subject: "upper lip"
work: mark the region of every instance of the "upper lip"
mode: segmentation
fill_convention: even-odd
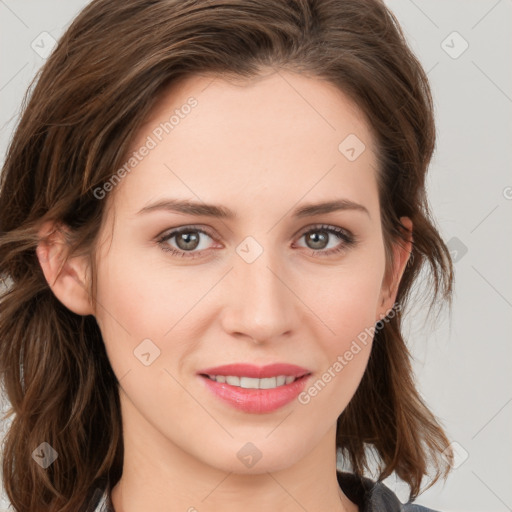
[[[256,378],[264,378],[280,376],[293,376],[297,378],[310,373],[310,371],[302,367],[296,365],[284,363],[276,363],[263,366],[256,366],[251,364],[241,363],[234,363],[225,365],[203,369],[197,374],[212,375],[234,376]]]

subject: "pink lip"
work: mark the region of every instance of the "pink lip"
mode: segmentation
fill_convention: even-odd
[[[245,364],[235,364],[209,368],[199,371],[199,376],[209,390],[220,399],[239,410],[250,413],[268,413],[278,409],[294,400],[304,388],[310,372],[303,368],[293,365],[279,363],[262,367]],[[243,376],[255,378],[264,378],[282,375],[298,377],[294,382],[272,389],[248,389],[217,382],[208,378],[206,375],[220,375]]]
[[[260,367],[254,365],[240,363],[242,364],[231,364],[207,368],[199,371],[198,374],[232,376],[243,376],[255,378],[267,378],[282,375],[300,377],[311,372],[304,368],[294,365],[283,363],[277,363]]]

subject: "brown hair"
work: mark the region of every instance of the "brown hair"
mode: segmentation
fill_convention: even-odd
[[[0,277],[7,282],[0,301],[0,368],[13,419],[4,441],[3,484],[16,511],[82,511],[96,488],[108,478],[112,487],[122,475],[123,443],[118,387],[94,315],[80,316],[67,309],[56,299],[47,283],[35,253],[40,225],[47,219],[69,228],[66,235],[70,254],[87,254],[93,263],[95,246],[106,203],[95,198],[93,190],[107,181],[121,165],[139,127],[165,89],[180,78],[206,73],[252,79],[264,68],[285,69],[325,79],[347,94],[366,116],[376,140],[379,162],[378,176],[383,228],[387,246],[406,234],[398,218],[408,216],[414,225],[413,251],[398,289],[397,302],[405,305],[420,271],[427,267],[432,301],[451,298],[453,277],[451,257],[430,216],[425,191],[425,177],[436,140],[431,93],[425,72],[407,45],[396,18],[380,0],[94,0],[74,20],[28,90],[23,105],[24,110],[8,150],[0,181]],[[431,461],[437,470],[429,486],[448,473],[450,450],[445,433],[416,390],[408,350],[401,333],[400,310],[376,334],[370,359],[359,388],[338,421],[337,445],[358,476],[369,470],[368,447],[379,457],[379,480],[394,472],[411,487],[410,499],[416,498]],[[30,455],[44,441],[57,451],[59,457],[45,470]]]

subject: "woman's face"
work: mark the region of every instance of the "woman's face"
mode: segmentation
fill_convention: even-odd
[[[223,470],[241,473],[279,470],[327,448],[332,451],[337,418],[355,393],[366,366],[371,347],[371,336],[364,336],[393,304],[385,279],[385,257],[378,196],[374,142],[362,116],[345,96],[327,82],[281,71],[243,85],[205,76],[190,78],[166,92],[137,136],[130,161],[104,199],[110,207],[100,234],[97,257],[97,318],[114,372],[119,380],[126,443],[144,439],[140,454],[179,454]],[[298,366],[269,368],[267,373],[258,373],[260,367],[277,364]],[[276,376],[301,378],[284,386]],[[251,365],[257,368],[239,368],[214,369],[224,365]],[[221,376],[215,382],[204,374]]]

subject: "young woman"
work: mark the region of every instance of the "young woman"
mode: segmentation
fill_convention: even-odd
[[[408,46],[395,18],[379,0],[124,0],[96,0],[84,9],[62,37],[32,89],[8,151],[0,179],[0,275],[5,283],[0,303],[0,356],[2,377],[12,419],[3,449],[3,484],[16,512],[125,511],[370,511],[427,510],[412,503],[426,478],[429,486],[450,470],[451,450],[444,431],[417,392],[401,324],[408,298],[421,270],[433,298],[450,298],[453,280],[451,258],[429,214],[424,182],[435,142],[432,102],[426,75]],[[394,473],[410,486],[409,502],[403,510],[397,497],[380,481]]]

